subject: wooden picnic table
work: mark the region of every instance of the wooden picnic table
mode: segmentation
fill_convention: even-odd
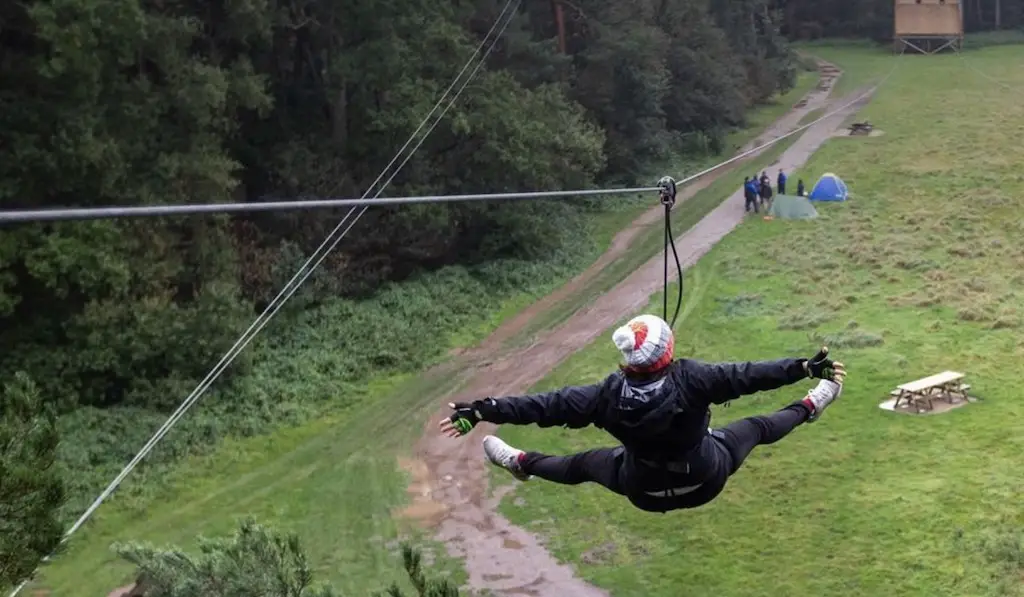
[[[933,410],[933,400],[942,399],[952,403],[954,398],[967,401],[968,397],[966,393],[970,386],[963,384],[964,373],[945,371],[937,374],[900,385],[891,393],[897,398],[893,408],[898,407],[903,400],[910,406],[917,405],[920,413],[923,409],[922,404],[928,404],[927,410]]]

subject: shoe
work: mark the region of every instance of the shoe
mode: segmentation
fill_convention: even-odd
[[[529,480],[531,476],[524,473],[520,466],[520,460],[524,453],[523,451],[512,447],[498,437],[491,435],[487,435],[483,440],[484,451],[487,458],[491,463],[507,470],[517,479],[521,481],[525,481]]]
[[[811,412],[807,422],[812,422],[818,419],[824,410],[841,395],[842,389],[842,385],[828,380],[821,380],[816,387],[809,392],[802,402]]]

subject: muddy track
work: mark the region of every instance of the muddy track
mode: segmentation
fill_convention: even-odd
[[[436,422],[445,414],[440,410],[426,426],[417,448],[417,461],[405,465],[413,472],[412,505],[405,512],[433,528],[452,556],[465,559],[470,588],[505,596],[565,597],[606,596],[610,594],[577,578],[570,567],[559,563],[546,551],[536,536],[512,525],[495,510],[506,488],[491,497],[488,491],[488,478],[480,444],[481,436],[494,430],[492,425],[481,425],[467,437],[455,441],[437,434]],[[660,206],[641,216],[615,238],[611,248],[585,272],[509,321],[481,345],[456,357],[455,366],[470,372],[458,395],[446,397],[444,401],[524,393],[569,356],[625,317],[647,305],[651,295],[662,288],[662,264],[660,255],[635,271],[611,291],[599,297],[552,330],[539,334],[529,346],[511,350],[502,345],[535,316],[574,293],[609,263],[623,254],[640,231],[658,221],[662,212]],[[675,241],[683,266],[688,268],[744,219],[742,191],[738,191]],[[792,111],[771,126],[750,147],[795,129],[806,114],[821,107],[834,108],[850,99],[829,101],[829,94],[840,72],[831,64],[819,63],[821,82]],[[867,99],[805,130],[775,164],[790,171],[802,165],[847,118],[866,103]],[[712,181],[709,177],[681,191],[677,206]],[[733,169],[724,169],[723,175],[735,175]]]

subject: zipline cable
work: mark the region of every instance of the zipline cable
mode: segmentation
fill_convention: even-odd
[[[658,191],[658,187],[637,187],[635,188],[587,189],[559,191],[543,191],[419,196],[329,199],[243,203],[138,206],[86,208],[59,208],[40,210],[22,210],[0,211],[0,224],[57,221],[70,221],[207,214],[238,213],[351,207],[353,211],[360,207],[376,207],[421,204],[501,200],[537,200],[575,197],[652,193]]]
[[[992,82],[993,82],[1007,90],[1013,91],[1017,90],[1013,86],[986,73],[977,68],[963,56],[962,51],[958,48],[954,47],[954,51],[960,60],[966,68],[972,71],[976,74]]]
[[[234,359],[266,325],[285,303],[351,229],[367,207],[361,211],[335,239],[331,239],[345,224],[356,208],[354,206],[314,253],[303,265],[259,317],[255,320],[214,368],[119,474],[62,537],[61,544],[65,543],[78,530],[184,414],[205,392]],[[396,155],[380,174],[363,196],[365,198],[430,119],[468,68],[476,59],[491,33],[502,23],[491,44],[440,115],[432,124],[390,177],[379,188],[375,196],[379,196],[418,149],[465,89],[496,46],[497,40],[504,32],[514,17],[521,0],[508,0],[505,6],[481,43],[453,82]],[[32,578],[26,579],[13,590],[9,597],[16,597]],[[508,9],[512,7],[512,16],[502,22]],[[48,555],[43,561],[50,560]]]

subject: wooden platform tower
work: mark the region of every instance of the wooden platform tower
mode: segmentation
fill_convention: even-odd
[[[925,54],[933,54],[947,48],[959,50],[963,41],[963,16],[961,0],[895,0],[894,15],[895,22],[894,31],[894,51],[901,51],[905,48]]]

